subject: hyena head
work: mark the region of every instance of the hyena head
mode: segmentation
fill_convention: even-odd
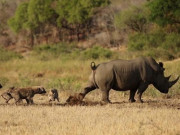
[[[38,94],[42,94],[46,93],[46,89],[45,91],[44,87],[39,87],[38,90]]]

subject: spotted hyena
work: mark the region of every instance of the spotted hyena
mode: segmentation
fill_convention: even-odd
[[[33,87],[21,88],[17,88],[14,90],[12,90],[9,92],[13,99],[14,97],[15,101],[16,104],[23,99],[25,99],[28,105],[29,104],[33,104],[34,102],[33,103],[33,98],[35,94],[41,94],[46,93],[46,89],[45,91],[44,87],[39,86],[35,86]]]
[[[49,102],[54,101],[55,101],[55,98],[59,103],[59,98],[57,89],[54,89],[50,90],[48,94]]]

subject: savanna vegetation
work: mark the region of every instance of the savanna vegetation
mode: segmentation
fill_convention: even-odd
[[[177,0],[111,0],[15,0],[0,0],[0,83],[4,86],[0,90],[0,94],[12,86],[19,87],[25,87],[41,85],[48,91],[54,87],[59,91],[60,103],[55,102],[49,103],[47,95],[36,95],[34,98],[35,105],[26,106],[25,102],[18,105],[14,105],[14,100],[10,101],[9,105],[6,105],[4,100],[0,96],[0,134],[40,134],[85,135],[110,135],[128,134],[126,135],[143,134],[160,134],[169,135],[180,134],[180,115],[179,111],[180,107],[180,83],[179,81],[172,87],[167,95],[162,94],[151,85],[143,95],[144,103],[128,103],[129,92],[117,92],[112,90],[110,93],[110,99],[114,104],[103,105],[99,102],[101,99],[101,92],[98,90],[93,91],[86,96],[84,105],[70,106],[64,103],[69,96],[82,91],[88,80],[89,74],[91,73],[90,64],[93,60],[96,64],[116,59],[132,59],[141,56],[153,56],[158,62],[163,60],[165,69],[165,76],[172,75],[171,81],[180,75],[180,62],[179,58],[180,54],[180,2]]]
[[[0,0],[1,5],[0,6],[1,13],[0,19],[2,20],[0,23],[1,45],[8,47],[19,48],[16,46],[31,48],[40,44],[55,44],[59,42],[71,42],[69,43],[77,42],[79,46],[88,47],[98,45],[110,48],[114,47],[118,49],[122,47],[128,48],[128,50],[133,52],[144,51],[146,55],[149,55],[155,57],[161,57],[164,59],[174,59],[179,57],[179,47],[180,49],[179,33],[180,29],[179,0],[149,0],[151,1],[141,0],[136,1],[129,0],[125,1],[107,0],[86,0],[88,1],[78,0],[69,1],[63,0],[49,0],[45,1],[41,0],[18,0],[14,1],[6,0]]]

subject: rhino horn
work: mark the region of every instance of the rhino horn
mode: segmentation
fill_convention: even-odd
[[[179,79],[179,75],[174,81],[169,82],[169,88],[173,86]]]
[[[165,77],[168,81],[170,79],[171,75],[167,77]]]

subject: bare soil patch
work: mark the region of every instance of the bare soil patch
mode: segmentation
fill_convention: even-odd
[[[144,101],[144,103],[137,103],[139,102],[130,103],[124,99],[121,100],[121,101],[109,103],[110,104],[106,104],[99,101],[95,101],[85,100],[86,101],[75,100],[71,102],[67,103],[59,103],[57,102],[49,103],[43,100],[42,100],[39,102],[32,105],[27,105],[24,101],[18,105],[17,106],[51,106],[63,107],[72,106],[106,106],[111,106],[117,108],[167,108],[176,109],[180,110],[180,99],[177,97],[174,98],[164,99],[163,98],[159,99],[155,98],[149,99]],[[0,106],[15,106],[15,105],[12,100],[10,104],[3,103],[1,99]]]

